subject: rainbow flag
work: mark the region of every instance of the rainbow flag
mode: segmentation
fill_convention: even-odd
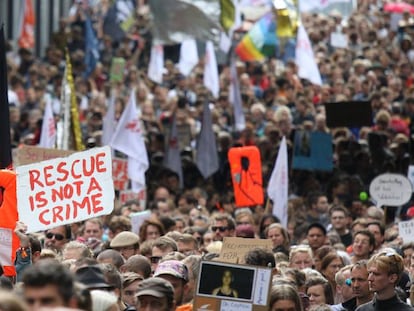
[[[236,47],[235,51],[236,53],[242,61],[249,61],[262,60],[269,56],[276,56],[277,47],[278,43],[278,39],[276,33],[276,23],[273,12],[269,12],[256,22],[250,31],[244,36],[240,42]]]

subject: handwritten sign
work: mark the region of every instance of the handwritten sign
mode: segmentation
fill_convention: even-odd
[[[44,148],[33,146],[24,145],[14,150],[13,158],[14,166],[16,167],[22,165],[30,164],[61,157],[66,157],[74,153],[74,151]]]
[[[204,310],[239,311],[243,310],[250,311],[263,311],[268,310],[272,277],[272,269],[254,266],[223,263],[212,261],[201,261],[200,270],[196,287],[196,294],[194,299],[193,310]],[[221,290],[225,282],[225,287],[228,292],[230,286],[230,293],[225,293]]]
[[[409,180],[405,176],[397,174],[383,174],[378,176],[371,182],[369,190],[371,196],[376,202],[377,206],[398,206],[402,205],[406,203],[410,200],[412,193],[412,186]]]
[[[244,263],[245,261],[244,259],[247,252],[258,247],[267,249],[271,251],[273,247],[270,239],[255,239],[232,237],[224,237],[223,242],[220,255],[218,259],[219,261],[233,263]]]
[[[95,148],[82,152],[76,153],[66,158],[60,158],[17,167],[17,201],[19,217],[28,227],[28,233],[47,229],[62,225],[80,221],[90,218],[108,214],[113,210],[114,198],[114,190],[112,178],[111,152],[109,146]]]
[[[399,236],[403,239],[403,243],[405,243],[414,242],[414,220],[410,220],[408,221],[403,221],[399,222],[398,227],[399,225]]]

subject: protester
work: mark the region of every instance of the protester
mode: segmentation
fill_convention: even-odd
[[[174,289],[171,284],[167,281],[163,279],[155,277],[155,278],[146,279],[139,284],[137,295],[137,303],[136,308],[138,311],[149,310],[175,311]]]
[[[76,308],[76,301],[74,297],[74,277],[70,271],[66,269],[63,265],[53,260],[43,260],[35,265],[28,267],[25,271],[22,277],[23,287],[23,296],[25,301],[29,307],[29,310],[38,310],[42,307],[63,307]]]
[[[404,302],[400,300],[395,291],[395,288],[404,271],[404,266],[402,257],[394,252],[380,252],[369,259],[367,264],[369,285],[370,287],[370,291],[376,294],[373,300],[361,306],[358,310],[374,310],[377,308],[391,308],[401,310],[412,310],[414,309]]]

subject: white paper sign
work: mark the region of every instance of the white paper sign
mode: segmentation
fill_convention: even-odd
[[[222,300],[221,304],[220,311],[251,311],[252,309],[252,305],[248,303],[233,301]]]
[[[148,210],[145,211],[134,213],[130,215],[132,228],[132,232],[139,234],[139,231],[140,227],[145,220],[150,218],[151,216],[151,212]]]
[[[409,176],[407,176],[411,183],[412,187],[414,187],[414,165],[410,165],[408,169],[408,173],[407,175]],[[413,190],[414,192],[414,189]]]
[[[257,274],[256,280],[254,288],[255,288],[254,298],[253,302],[257,305],[262,305],[266,306],[267,304],[267,300],[269,288],[269,284],[271,281],[272,274],[270,269],[258,269]]]
[[[412,186],[408,178],[402,175],[396,174],[383,174],[378,176],[371,182],[369,190],[371,196],[376,202],[376,206],[398,206],[402,205],[406,203],[410,200],[412,193]]]
[[[4,228],[0,228],[0,265],[5,266],[11,266],[14,264],[11,260],[12,250],[12,230],[10,229]]]
[[[399,236],[403,239],[403,243],[414,242],[414,220],[408,220],[410,221],[405,221],[399,222],[398,227],[399,225]]]
[[[332,32],[330,38],[330,42],[333,47],[340,48],[347,48],[348,46],[348,41],[347,37],[343,34],[338,32]]]
[[[112,212],[114,205],[114,187],[112,177],[112,166],[111,151],[109,146],[95,148],[82,152],[75,153],[66,158],[59,158],[38,163],[17,167],[17,203],[19,215],[19,220],[27,225],[29,233],[44,230],[62,225],[80,221],[90,218],[108,214]]]

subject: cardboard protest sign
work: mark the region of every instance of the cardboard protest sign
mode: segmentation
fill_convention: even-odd
[[[209,310],[232,311],[239,311],[243,310],[250,311],[263,311],[268,310],[268,306],[272,279],[272,272],[271,268],[264,268],[255,266],[239,265],[223,263],[211,261],[201,261],[200,269],[193,306],[193,310]]]
[[[372,112],[371,103],[368,101],[351,101],[349,102],[340,102],[328,103],[324,104],[326,113],[326,118],[327,126],[331,128],[336,127],[353,127],[372,126]]]
[[[378,176],[371,182],[369,190],[371,196],[375,201],[377,206],[400,206],[406,203],[410,200],[412,193],[412,186],[408,178],[402,175],[396,174],[390,174],[386,173]]]
[[[112,178],[112,164],[110,146],[100,147],[76,153],[66,158],[59,158],[28,165],[17,167],[17,203],[19,215],[19,219],[27,225],[29,233],[84,220],[90,218],[108,214],[112,212],[114,205],[114,190]]]
[[[13,156],[13,161],[15,166],[25,165],[27,164],[36,163],[47,160],[68,156],[74,153],[74,151],[66,150],[52,149],[36,147],[36,146],[23,145],[15,150],[15,154]]]
[[[408,220],[410,221],[405,221],[399,222],[398,226],[399,228],[399,236],[403,239],[403,243],[405,243],[414,242],[414,220]]]
[[[128,180],[127,165],[128,160],[127,159],[117,158],[113,158],[112,163],[113,176],[114,188],[117,190],[126,190],[128,186],[129,178]]]
[[[224,237],[220,255],[218,259],[223,262],[236,263],[245,263],[244,258],[247,252],[253,249],[258,247],[267,249],[271,251],[273,247],[270,239],[254,239],[248,238],[228,237]]]

